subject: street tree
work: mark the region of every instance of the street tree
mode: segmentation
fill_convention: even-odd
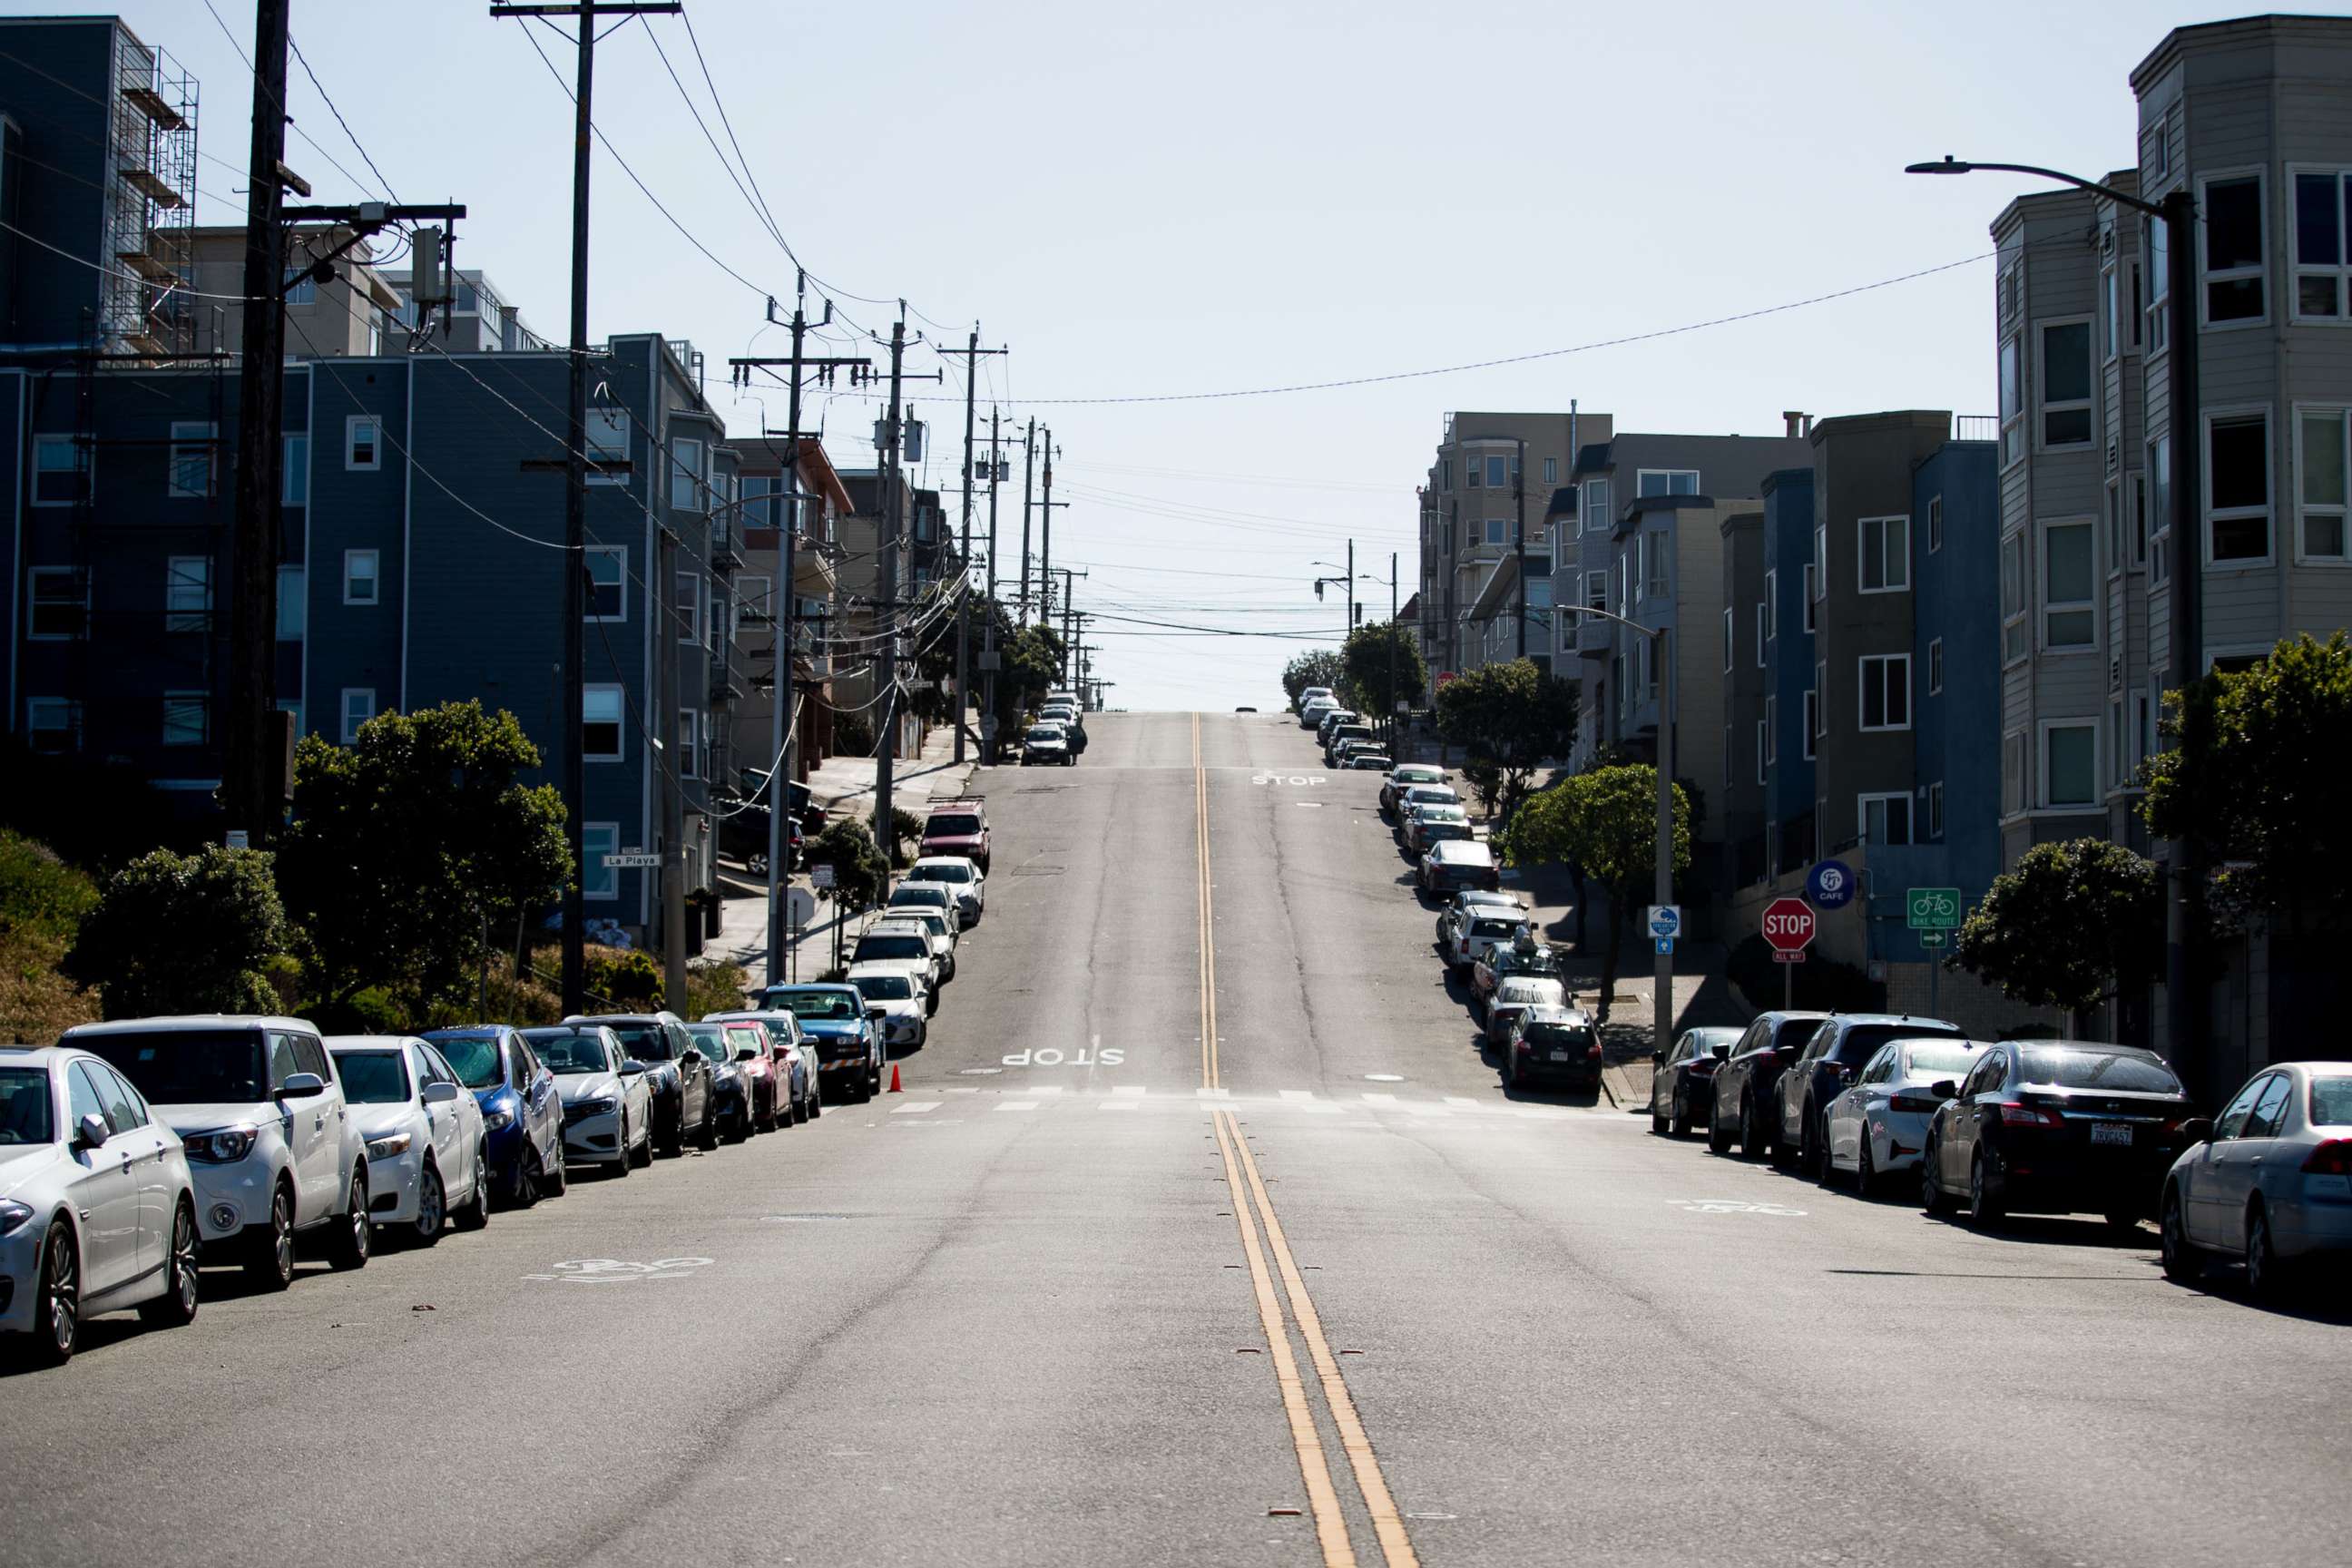
[[[1339,688],[1346,675],[1344,660],[1339,653],[1328,649],[1318,649],[1298,655],[1286,665],[1283,672],[1282,680],[1288,702],[1294,710],[1298,707],[1302,693],[1310,687]]]
[[[1609,892],[1610,914],[1603,953],[1598,1017],[1605,1023],[1621,958],[1622,933],[1654,888],[1658,777],[1654,767],[1628,764],[1586,772],[1530,797],[1503,832],[1505,855],[1516,866],[1559,859],[1575,866]],[[1691,861],[1690,805],[1678,785],[1674,790],[1673,874],[1685,870]]]
[[[409,713],[383,713],[363,726],[350,748],[308,735],[297,748],[292,820],[281,841],[277,877],[289,913],[300,931],[310,994],[332,1006],[373,986],[411,998],[420,1010],[469,984],[502,931],[558,900],[572,869],[560,793],[551,784],[526,785],[520,775],[541,766],[541,755],[512,714],[469,700]]]
[[[1464,748],[1472,763],[1492,766],[1498,781],[1494,806],[1507,817],[1527,792],[1535,772],[1548,759],[1565,755],[1573,742],[1576,721],[1576,686],[1544,674],[1530,659],[1486,665],[1440,687],[1435,708],[1440,738]]]
[[[63,966],[71,979],[98,989],[107,1018],[183,1013],[272,1013],[281,1010],[278,996],[266,973],[267,963],[286,953],[289,930],[273,876],[269,853],[207,846],[187,856],[159,848],[135,859],[106,881],[97,906],[85,916]]]
[[[2159,876],[2153,862],[2110,840],[2084,837],[2035,846],[2021,856],[2014,869],[1999,876],[1956,935],[1954,960],[1959,967],[1998,986],[2013,1001],[2069,1009],[2080,1028],[2083,1014],[2105,1000],[2153,983],[2162,973],[2164,920]]]
[[[831,896],[841,912],[851,916],[879,904],[887,894],[889,868],[865,820],[846,817],[831,821],[804,849],[808,865],[830,865],[834,869],[835,886]]]
[[[1353,630],[1343,647],[1341,658],[1345,681],[1369,721],[1372,715],[1385,721],[1393,715],[1398,700],[1409,701],[1426,688],[1427,669],[1416,631],[1403,622],[1391,621],[1366,624]]]

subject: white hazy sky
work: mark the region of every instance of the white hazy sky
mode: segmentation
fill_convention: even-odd
[[[1062,403],[1319,382],[1480,361],[1689,324],[1984,256],[1990,222],[2020,182],[1906,178],[1904,163],[1939,154],[2043,163],[2094,176],[2131,161],[2134,108],[2126,75],[2172,26],[2244,13],[2159,0],[1549,3],[946,4],[842,5],[690,0],[690,14],[726,112],[786,237],[859,325],[884,331],[902,295],[914,329],[959,345],[971,321],[1013,355],[984,366],[980,396],[1050,423],[1060,451],[1054,561],[1083,569],[1081,609],[1269,633],[1340,627],[1309,583],[1355,539],[1360,569],[1414,576],[1414,495],[1447,410],[1584,406],[1633,429],[1774,434],[1783,408],[1828,415],[1903,405],[1993,410],[1990,262],[1752,321],[1497,369],[1286,395],[1175,402]],[[570,102],[525,39],[530,26],[570,79],[563,41],[472,0],[294,0],[294,38],[400,200],[466,202],[458,263],[486,269],[541,331],[561,337],[568,310]],[[594,180],[591,332],[657,330],[725,357],[782,351],[785,333],[761,330],[765,293],[790,301],[794,269],[727,175],[654,48],[657,40],[722,147],[727,144],[682,22],[660,16],[619,28],[598,52],[596,121],[667,207],[751,288],[696,252],[600,149]],[[239,222],[250,103],[251,0],[127,0],[125,20],[201,79],[202,221]],[[1273,702],[1297,637],[1189,636],[1100,622],[1113,706],[1212,709]],[[927,482],[952,490],[960,460],[961,382],[911,389],[938,441]],[[290,111],[327,155],[376,184],[297,64]],[[837,461],[870,463],[870,410],[844,396],[825,410]],[[288,156],[326,201],[366,195],[297,136]],[[1018,458],[999,514],[1009,575],[1019,530]],[[734,428],[756,431],[760,409],[734,407]]]

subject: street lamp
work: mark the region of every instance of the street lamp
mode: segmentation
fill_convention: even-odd
[[[2185,182],[2156,203],[2055,169],[2026,164],[1958,161],[1948,155],[1941,160],[1907,164],[1906,174],[1940,175],[1986,172],[2016,174],[2051,180],[2101,196],[2159,222],[2167,252],[2169,453],[2168,525],[2170,533],[2169,686],[2183,692],[2202,674],[2201,580],[2203,545],[2198,532],[2196,499],[2201,490],[2199,443],[2199,351],[2195,257],[2198,216],[2192,192]],[[2201,886],[2205,870],[2195,844],[2173,839],[2164,846],[2168,870],[2166,975],[2168,1055],[2185,1080],[2198,1081],[2204,1068],[2205,1011],[2192,999],[2189,960],[2192,896]]]
[[[1654,666],[1660,672],[1656,766],[1656,817],[1653,900],[1659,906],[1673,905],[1674,784],[1671,735],[1675,688],[1667,642],[1668,627],[1652,627],[1609,611],[1579,606],[1571,612],[1613,622],[1653,640]],[[1673,963],[1671,951],[1662,943],[1654,943],[1654,1050],[1664,1051],[1671,1046],[1674,1019],[1672,990]],[[1622,919],[1623,911],[1612,910],[1612,918]]]

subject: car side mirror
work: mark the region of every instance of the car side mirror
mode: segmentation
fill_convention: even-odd
[[[1712,1047],[1712,1055],[1718,1061],[1727,1060],[1731,1053],[1731,1047],[1727,1044],[1717,1044]]]
[[[436,1081],[425,1085],[421,1095],[422,1102],[428,1106],[454,1103],[457,1098],[458,1089],[456,1084],[444,1081]]]
[[[1936,1080],[1929,1087],[1929,1096],[1940,1100],[1948,1100],[1956,1098],[1958,1090],[1956,1083],[1952,1080]]]
[[[760,1055],[759,1051],[752,1047],[741,1047],[737,1052],[733,1059],[739,1062],[756,1060]]]
[[[2183,1139],[2189,1143],[2211,1142],[2214,1131],[2214,1123],[2210,1119],[2196,1118],[2183,1123],[2180,1130]]]
[[[278,1099],[294,1099],[312,1097],[324,1091],[325,1081],[319,1075],[304,1072],[298,1072],[289,1076],[281,1085],[278,1092]]]
[[[1654,1064],[1663,1064],[1664,1058],[1664,1053],[1661,1050],[1654,1050],[1650,1054],[1650,1059]]]
[[[83,1115],[76,1125],[75,1141],[78,1146],[93,1149],[102,1146],[110,1137],[110,1127],[102,1115],[93,1112]]]
[[[887,1018],[887,1010],[884,1007],[877,1005],[868,1007],[866,1016],[872,1021],[880,1021]]]
[[[646,1063],[634,1059],[628,1059],[624,1061],[620,1069],[620,1075],[625,1078],[643,1075],[647,1069]]]

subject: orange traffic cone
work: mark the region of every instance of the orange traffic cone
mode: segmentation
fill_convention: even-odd
[[[902,1092],[898,1067],[895,1062],[892,1066],[890,1081],[887,1092],[891,1093],[898,1093]]]

